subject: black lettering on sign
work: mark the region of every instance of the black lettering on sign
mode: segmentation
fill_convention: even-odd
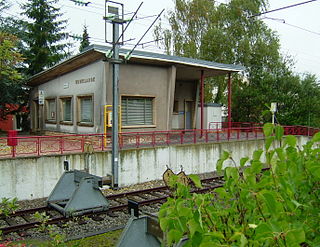
[[[95,82],[95,77],[90,77],[90,78],[75,80],[76,85],[77,84],[81,84],[84,83]]]

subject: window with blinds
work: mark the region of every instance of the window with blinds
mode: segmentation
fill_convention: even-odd
[[[46,120],[49,121],[56,121],[56,100],[54,99],[47,99],[46,102]]]
[[[64,122],[71,122],[72,120],[72,99],[71,97],[61,98],[61,120]]]
[[[153,125],[153,98],[151,97],[132,97],[122,96],[121,102],[122,118],[122,126],[148,125]]]
[[[89,124],[93,124],[93,97],[91,96],[80,96],[82,97],[78,97],[78,106],[79,106],[78,110],[79,116],[79,121],[80,123]]]

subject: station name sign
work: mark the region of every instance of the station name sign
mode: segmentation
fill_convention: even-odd
[[[89,78],[82,79],[76,80],[75,79],[75,84],[81,84],[86,83],[95,82],[95,77],[91,77]]]

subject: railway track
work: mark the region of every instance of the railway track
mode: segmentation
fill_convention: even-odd
[[[164,202],[171,194],[170,188],[169,190],[167,186],[158,187],[141,190],[110,195],[106,196],[110,203],[109,209],[105,211],[85,214],[84,215],[93,219],[98,216],[105,214],[112,217],[116,217],[114,213],[118,211],[123,211],[127,210],[128,204],[128,199],[136,201],[141,206],[150,206]],[[3,235],[15,232],[17,233],[25,231],[32,228],[35,228],[42,223],[33,216],[37,212],[41,213],[44,212],[49,218],[46,224],[60,224],[68,221],[72,219],[64,216],[57,211],[49,207],[43,206],[45,207],[40,207],[17,211],[16,212],[5,217],[0,215],[0,230]],[[203,187],[202,189],[194,189],[193,192],[202,193],[209,191],[222,186],[223,184],[223,176],[219,177],[214,177],[201,180]]]

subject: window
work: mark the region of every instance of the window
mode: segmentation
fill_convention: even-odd
[[[91,95],[89,96],[79,96],[78,99],[78,110],[79,122],[78,122],[81,126],[81,124],[86,125],[93,125],[93,96]]]
[[[136,97],[122,96],[121,102],[122,118],[122,125],[125,126],[148,125],[153,125],[153,97]]]
[[[53,99],[46,99],[46,121],[51,122],[56,122],[56,99],[52,98]]]
[[[64,123],[71,123],[72,121],[72,97],[64,97],[60,99],[61,113],[61,122]]]

